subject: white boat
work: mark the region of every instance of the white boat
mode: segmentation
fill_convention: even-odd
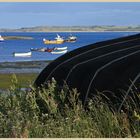
[[[55,47],[54,50],[65,50],[69,47]]]
[[[75,41],[77,38],[78,37],[74,36],[71,35],[67,38],[71,40],[71,41]]]
[[[0,34],[0,42],[4,41],[4,39]]]
[[[70,36],[64,41],[69,42],[75,42],[77,39],[77,37],[72,35],[71,33]]]
[[[59,37],[61,36],[57,34],[57,37],[55,39],[58,41],[64,41],[63,37]]]
[[[12,54],[16,57],[31,57],[32,53],[33,52],[20,53],[13,52],[15,53]]]
[[[68,52],[68,50],[64,50],[62,51],[55,51],[49,52],[52,54],[63,54]]]

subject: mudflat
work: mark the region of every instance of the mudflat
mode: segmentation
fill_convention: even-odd
[[[51,61],[24,61],[26,62],[22,61],[24,62],[1,62],[0,65],[0,74],[15,73],[38,73],[42,71]]]

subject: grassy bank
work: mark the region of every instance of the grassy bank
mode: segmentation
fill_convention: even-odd
[[[33,82],[36,78],[40,71],[46,67],[51,61],[47,60],[49,61],[34,61],[12,62],[1,62],[0,65],[0,89],[4,89],[9,88],[9,87],[11,84],[11,79],[13,74],[11,73],[16,73],[16,75],[20,85],[23,87],[25,87],[29,85],[29,82]]]
[[[97,138],[104,137],[108,138],[133,137],[140,137],[140,116],[136,110],[133,110],[130,117],[126,112],[119,112],[111,111],[106,102],[99,96],[89,101],[88,105],[86,110],[78,98],[79,94],[76,89],[70,90],[65,85],[61,91],[53,79],[52,83],[48,84],[48,89],[44,89],[40,91],[36,92],[36,91],[33,87],[31,91],[20,91],[18,81],[14,76],[13,82],[13,86],[7,94],[0,93],[0,137],[3,138],[7,137],[14,138],[82,138]],[[127,104],[127,109],[131,108],[131,104]]]
[[[38,74],[36,73],[18,73],[20,74],[15,74],[19,83],[22,87],[26,87],[30,84],[28,83],[33,83]],[[12,83],[11,79],[12,79],[13,74],[0,74],[0,89],[6,89],[10,87]]]

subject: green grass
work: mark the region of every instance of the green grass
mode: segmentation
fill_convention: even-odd
[[[106,102],[102,99],[100,95],[96,96],[95,98],[90,100],[87,105],[86,110],[79,99],[79,94],[76,89],[71,90],[65,85],[62,90],[53,79],[48,85],[48,89],[42,88],[41,90],[37,90],[32,87],[29,87],[33,90],[29,91],[20,91],[20,85],[15,76],[13,76],[12,83],[13,84],[10,89],[7,93],[0,93],[0,138],[9,138],[7,137],[14,138],[98,138],[102,137],[105,138],[136,137],[140,137],[140,115],[137,108],[131,112],[131,116],[126,112],[120,111],[122,112],[111,111]],[[127,109],[131,108],[131,104],[127,104]]]
[[[21,74],[16,74],[17,79],[19,83],[22,87],[26,87],[30,84],[28,83],[33,83],[33,82],[36,78],[38,74],[34,73],[26,73],[28,74],[24,73],[19,73]],[[12,76],[14,74],[0,74],[0,89],[6,89],[10,87],[12,83],[12,80],[11,82]]]

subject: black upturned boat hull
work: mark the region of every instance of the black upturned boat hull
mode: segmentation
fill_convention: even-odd
[[[37,78],[35,82],[35,86],[39,87],[43,84],[47,83],[47,81],[52,79],[52,76],[56,80],[59,85],[62,86],[65,80],[70,88],[76,88],[80,93],[80,99],[85,103],[89,97],[91,97],[97,93],[97,91],[102,92],[106,90],[110,91],[114,93],[113,95],[108,92],[104,92],[108,97],[114,100],[113,97],[115,96],[121,98],[122,94],[119,89],[127,91],[131,85],[133,80],[139,75],[140,71],[140,34],[139,34],[129,36],[100,42],[79,48],[64,55],[58,58],[49,64],[40,74]],[[136,87],[140,81],[138,77],[135,83]]]

